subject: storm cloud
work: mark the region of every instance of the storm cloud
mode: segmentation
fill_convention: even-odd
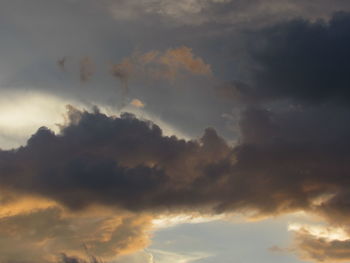
[[[290,130],[278,116],[260,109],[252,109],[245,112],[241,120],[242,140],[240,145],[231,148],[213,129],[207,129],[202,137],[197,141],[180,140],[175,137],[163,136],[160,128],[149,121],[140,120],[129,114],[125,114],[120,117],[109,117],[97,111],[91,113],[70,108],[69,123],[62,127],[61,133],[56,135],[47,128],[42,128],[29,139],[27,145],[12,151],[2,151],[0,164],[2,172],[0,183],[3,187],[52,199],[74,210],[83,208],[95,203],[135,211],[199,210],[215,213],[250,210],[255,211],[257,215],[267,215],[299,210],[323,209],[328,204],[340,214],[347,213],[343,206],[339,211],[332,204],[347,191],[350,153],[347,141],[341,137],[328,141],[323,138],[306,137],[307,131],[299,135]],[[321,205],[315,205],[314,200],[332,192],[334,197]],[[294,116],[296,128],[304,114]]]
[[[321,19],[314,21],[302,19],[297,19],[272,25],[252,34],[248,47],[253,63],[251,71],[250,85],[240,85],[236,82],[233,86],[237,93],[247,97],[272,101],[280,99],[291,100],[295,103],[310,103],[339,102],[345,105],[349,99],[349,89],[350,81],[348,72],[350,68],[349,60],[350,56],[348,47],[350,42],[350,15],[344,12],[334,13],[329,21]]]
[[[134,115],[126,113],[118,117],[105,115],[96,108],[91,112],[78,110],[69,106],[67,123],[62,125],[60,133],[55,134],[47,128],[41,128],[28,140],[27,145],[11,151],[1,151],[0,156],[1,175],[0,180],[1,188],[8,191],[50,200],[63,206],[71,213],[81,213],[96,205],[115,209],[124,213],[148,214],[177,213],[201,213],[205,214],[240,213],[256,218],[298,211],[306,211],[322,216],[330,223],[346,225],[350,208],[347,204],[349,199],[350,146],[347,138],[350,127],[346,125],[334,126],[334,139],[326,135],[331,129],[322,125],[328,116],[323,116],[311,123],[304,123],[318,114],[307,117],[304,113],[295,111],[278,113],[259,108],[248,109],[243,113],[240,121],[241,141],[237,146],[231,146],[212,129],[207,129],[201,139],[188,141],[162,135],[161,129],[152,122],[136,118]],[[99,251],[96,242],[94,251],[99,255],[109,255],[107,245],[103,245],[104,251]],[[346,115],[336,123],[345,123],[350,118]],[[110,239],[114,249],[124,249]],[[313,136],[316,130],[319,136]],[[64,251],[66,247],[59,247]],[[132,245],[131,241],[126,243]]]

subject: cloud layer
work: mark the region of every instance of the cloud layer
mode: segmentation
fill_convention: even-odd
[[[21,92],[28,102],[29,95],[24,90],[44,91],[65,100],[115,106],[118,99],[130,93],[134,107],[160,116],[174,126],[193,135],[210,126],[199,139],[182,140],[174,136],[165,136],[160,127],[151,122],[126,113],[119,116],[104,115],[97,108],[91,112],[69,107],[67,123],[61,124],[59,133],[44,127],[35,132],[24,146],[13,150],[0,150],[1,219],[0,224],[0,262],[53,261],[52,256],[65,251],[68,260],[80,256],[81,244],[85,243],[93,253],[108,258],[138,250],[147,245],[152,220],[155,216],[170,213],[202,213],[208,215],[242,212],[248,216],[257,218],[302,210],[320,216],[332,226],[339,226],[348,234],[350,151],[349,67],[350,22],[350,4],[343,0],[328,1],[237,0],[173,1],[166,0],[136,1],[104,0],[100,1],[54,1],[34,0],[29,3],[0,1],[1,39],[0,48],[1,90]],[[314,261],[347,261],[349,257],[349,240],[328,239],[300,227],[296,232],[296,245],[302,256]],[[27,127],[24,111],[40,117],[32,107],[23,107],[21,111],[11,111],[11,118],[1,113],[4,135],[14,134],[8,126]],[[117,93],[114,76],[121,81],[123,90]],[[122,61],[111,65],[108,76],[106,61]],[[18,103],[13,99],[3,110]],[[75,64],[74,77],[70,78],[71,68]],[[234,85],[221,85],[230,81]]]
[[[109,117],[96,110],[91,113],[69,107],[68,123],[61,127],[61,133],[56,135],[47,128],[42,128],[29,139],[26,146],[10,151],[1,151],[0,156],[1,177],[0,184],[3,189],[36,196],[57,202],[72,211],[79,213],[95,205],[104,206],[130,213],[136,213],[199,212],[204,213],[245,212],[252,216],[263,216],[303,210],[322,215],[332,210],[332,217],[327,219],[331,222],[347,223],[348,208],[346,204],[348,199],[349,147],[342,137],[329,141],[297,134],[287,128],[282,117],[261,109],[249,109],[243,115],[241,121],[242,142],[232,149],[213,129],[208,129],[199,141],[189,141],[163,136],[160,128],[149,121],[140,120],[129,114],[125,114],[120,117]],[[124,248],[110,236],[111,249],[104,242],[103,249],[113,251]],[[288,121],[294,119],[295,123],[290,127],[296,127],[304,114],[288,115]],[[99,255],[104,255],[95,244],[94,249]],[[128,244],[134,244],[128,236]],[[139,247],[147,243],[141,242]]]

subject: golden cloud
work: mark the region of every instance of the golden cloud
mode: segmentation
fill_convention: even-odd
[[[125,58],[119,63],[111,66],[111,74],[121,81],[123,89],[127,91],[127,83],[130,78],[143,78],[155,80],[160,80],[173,81],[178,78],[182,78],[190,75],[195,76],[195,75],[202,76],[211,76],[212,74],[211,66],[205,62],[202,58],[194,55],[192,49],[183,45],[182,47],[160,51],[155,50],[144,53],[136,52],[129,57]]]
[[[17,204],[13,204],[17,212],[11,215],[3,215],[0,219],[0,262],[7,262],[13,260],[24,262],[57,262],[59,256],[63,253],[67,255],[74,256],[82,258],[86,256],[84,246],[93,255],[97,255],[107,259],[112,259],[118,256],[132,253],[146,247],[149,243],[149,231],[152,221],[152,217],[148,215],[136,214],[120,211],[110,211],[99,209],[99,213],[95,214],[93,210],[89,212],[80,213],[68,211],[58,205],[52,205],[44,208],[45,202],[39,204],[35,207],[33,203],[23,202],[29,206],[23,206],[21,212]]]

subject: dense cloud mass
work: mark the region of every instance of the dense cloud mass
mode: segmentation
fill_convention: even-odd
[[[161,129],[151,122],[138,119],[134,116],[126,113],[119,117],[110,117],[96,110],[94,112],[80,111],[70,106],[67,123],[61,126],[61,132],[57,135],[47,128],[41,128],[28,141],[26,146],[10,151],[1,151],[0,156],[1,177],[0,184],[3,189],[55,201],[67,208],[73,213],[85,210],[94,205],[101,205],[122,211],[136,212],[159,213],[195,211],[204,213],[245,212],[252,216],[263,216],[303,210],[325,216],[330,215],[329,222],[348,224],[349,169],[350,155],[348,137],[348,115],[341,117],[330,127],[322,125],[330,117],[297,111],[275,113],[259,108],[247,109],[243,114],[240,122],[242,141],[238,146],[231,147],[211,129],[207,129],[199,141],[187,141],[162,135]],[[93,246],[98,255],[103,255],[108,247],[104,241],[103,251],[99,251],[97,244]],[[59,219],[56,209],[37,213],[44,213]],[[123,250],[123,245],[109,237],[112,246]],[[69,228],[66,219],[60,219],[57,226]],[[6,219],[9,223],[23,216]],[[68,247],[55,245],[64,251]],[[304,122],[314,118],[313,124]],[[147,244],[143,240],[137,247]],[[308,241],[303,240],[301,247]],[[328,135],[334,132],[334,138]],[[38,225],[38,219],[32,222]],[[318,136],[313,136],[315,129]],[[35,213],[27,216],[36,217]]]
[[[49,198],[59,202],[73,210],[80,209],[95,203],[136,211],[162,211],[182,209],[195,210],[207,209],[218,212],[253,209],[259,214],[273,214],[301,209],[334,209],[340,215],[348,212],[344,208],[337,210],[337,206],[347,194],[350,151],[348,142],[340,136],[328,140],[324,137],[316,138],[301,130],[299,135],[288,127],[278,115],[274,116],[265,110],[257,109],[246,110],[241,120],[242,142],[237,147],[231,148],[216,133],[213,129],[208,129],[199,141],[189,141],[163,136],[160,128],[150,122],[137,119],[133,115],[125,114],[120,117],[109,117],[97,111],[90,113],[70,108],[69,118],[70,122],[62,128],[61,134],[56,135],[46,128],[42,128],[30,138],[26,146],[12,151],[2,151],[0,164],[2,169],[1,183],[3,187]],[[287,118],[296,122],[290,125],[297,130],[305,114],[296,114]],[[327,193],[335,196],[321,205],[315,206],[313,202]],[[322,133],[322,126],[317,127],[317,122],[312,127]]]
[[[251,87],[234,85],[237,90],[247,96],[252,96],[258,99],[272,100],[279,99],[291,99],[297,103],[304,102],[321,103],[327,101],[335,101],[347,104],[349,97],[349,91],[350,79],[348,74],[350,67],[349,61],[350,55],[348,47],[350,43],[350,18],[349,13],[340,13],[335,14],[329,21],[321,20],[314,21],[299,19],[281,23],[265,28],[257,34],[253,34],[249,49],[255,64],[252,72]]]
[[[217,136],[214,130],[208,129],[200,142],[179,140],[175,137],[164,137],[160,128],[152,123],[136,119],[133,115],[125,114],[120,118],[112,118],[98,112],[92,113],[80,112],[72,108],[69,116],[71,123],[66,127],[62,128],[62,135],[56,135],[48,129],[43,128],[33,135],[25,147],[9,152],[2,152],[4,171],[2,183],[11,187],[17,188],[17,182],[21,181],[19,189],[50,196],[62,202],[72,208],[80,208],[95,202],[99,202],[104,204],[119,205],[127,209],[152,209],[173,204],[178,205],[197,201],[187,200],[184,195],[190,195],[192,190],[188,186],[201,178],[203,170],[208,162],[212,163],[224,161],[229,152],[229,148],[222,139]],[[27,164],[23,171],[18,164],[23,162]]]

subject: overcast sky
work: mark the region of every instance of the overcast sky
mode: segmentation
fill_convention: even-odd
[[[344,0],[15,0],[0,0],[0,222],[0,263],[86,263],[90,258],[117,263],[255,263],[350,262],[350,2]]]

